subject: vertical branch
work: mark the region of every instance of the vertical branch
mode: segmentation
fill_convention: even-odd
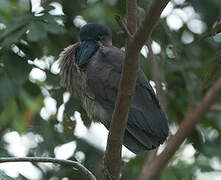
[[[130,33],[133,34],[136,32],[137,26],[137,0],[127,0],[127,25]]]
[[[109,131],[106,150],[104,160],[107,172],[109,172],[105,174],[105,178],[115,180],[119,179],[121,162],[121,152],[124,134],[125,129],[128,117],[129,110],[132,100],[135,89],[137,74],[139,66],[139,57],[140,51],[145,42],[147,41],[151,34],[153,29],[157,23],[160,17],[161,13],[166,6],[169,0],[155,0],[150,7],[149,11],[146,14],[143,22],[135,33],[127,47],[125,60],[123,66],[120,83],[117,96],[114,112],[113,113]],[[128,4],[130,2],[133,0],[128,0]],[[126,7],[131,7],[129,4]],[[135,12],[134,9],[131,11]],[[135,4],[135,0],[133,2]],[[134,8],[138,7],[133,7]]]
[[[148,166],[149,162],[150,163],[156,158],[157,154],[158,148],[151,150],[148,152],[148,157],[145,162],[142,169],[146,170],[145,169],[145,167]]]
[[[134,39],[133,48],[136,48],[140,50],[142,47],[147,41],[151,34],[153,29],[158,23],[160,16],[161,13],[166,6],[170,0],[155,0],[151,5],[146,14],[142,22],[134,35]],[[159,13],[160,11],[160,15]]]
[[[132,38],[132,37],[136,31],[137,29],[137,23],[138,19],[137,12],[137,0],[127,0],[126,8],[127,12],[126,11],[127,26],[129,31],[132,36],[131,36],[127,38],[126,45],[126,52],[127,52],[129,44],[130,42],[131,44]],[[139,63],[138,61],[138,65],[139,67]]]
[[[128,77],[127,76],[125,72],[126,71],[128,70],[125,68],[125,62],[123,65],[123,72],[121,78],[119,90],[117,97],[117,102],[116,100],[115,108],[113,113],[112,118],[110,129],[108,137],[108,141],[105,154],[105,158],[104,158],[107,168],[107,173],[106,178],[116,180],[114,179],[119,179],[121,164],[121,155],[124,133],[128,117],[129,108],[131,103],[132,97],[134,93],[136,77],[136,74],[132,74],[133,78],[131,82],[132,82],[130,86],[131,87],[129,91],[127,93],[127,85],[122,87],[122,81],[129,81],[127,80],[122,80]],[[128,36],[126,48],[126,53],[128,49],[127,50],[128,44],[131,42],[132,36],[130,36],[136,32],[137,20],[137,4],[136,0],[127,0],[127,24],[128,22],[127,28],[122,28],[127,31]],[[133,69],[134,73],[138,71],[139,63],[139,54],[134,60],[135,64]],[[128,101],[124,101],[123,105],[122,105],[118,102],[122,100],[119,98],[128,99]],[[117,137],[117,138],[113,135],[116,134],[121,135]],[[118,23],[121,22],[119,16],[118,19]],[[125,110],[121,110],[123,109],[120,107],[124,107],[126,106]],[[120,26],[123,27],[123,23],[120,23]],[[121,126],[119,126],[119,121],[120,119]],[[112,147],[116,147],[117,148],[112,148]],[[116,20],[116,15],[115,18]]]

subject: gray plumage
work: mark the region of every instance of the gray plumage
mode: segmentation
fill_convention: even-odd
[[[111,119],[115,104],[120,77],[122,69],[122,64],[125,57],[125,52],[111,45],[111,42],[107,42],[107,38],[103,38],[95,41],[97,50],[93,53],[88,61],[82,65],[76,64],[76,52],[81,47],[81,43],[74,44],[66,48],[60,55],[60,65],[61,75],[65,85],[72,94],[74,96],[80,100],[89,117],[94,121],[103,123],[108,130],[109,128]],[[168,135],[168,121],[166,115],[162,110],[153,90],[144,74],[142,70],[140,69],[137,76],[136,87],[135,92],[128,116],[128,121],[125,132],[124,141],[124,145],[134,153],[142,155],[145,150],[154,149],[164,142]]]

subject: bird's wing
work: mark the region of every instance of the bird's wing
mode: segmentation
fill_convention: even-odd
[[[136,114],[136,112],[142,116],[143,116],[143,118],[139,118],[139,121],[137,121],[137,125],[139,125],[141,129],[144,125],[145,128],[149,128],[150,133],[155,136],[163,139],[164,142],[164,137],[167,137],[168,133],[168,121],[166,116],[161,107],[153,89],[149,83],[145,75],[141,69],[138,73],[138,75],[136,85],[135,95],[134,95],[132,104],[131,108]]]
[[[105,109],[111,113],[112,113],[114,109],[115,101],[117,94],[118,85],[120,80],[120,77],[122,62],[121,60],[124,58],[124,54],[116,48],[108,47],[100,47],[100,48],[97,52],[92,58],[87,66],[86,70],[87,78],[87,84],[89,89],[94,93],[96,101]],[[112,62],[110,57],[111,57],[116,60]]]
[[[168,125],[167,118],[161,108],[154,92],[143,72],[139,69],[135,92],[128,116],[128,121],[125,134],[124,141],[124,145],[134,152],[139,154],[143,154],[143,150],[152,149],[158,146],[163,143],[166,138],[168,134]],[[125,57],[124,52],[114,47],[102,47],[96,54],[91,61],[88,67],[88,74],[87,76],[88,80],[87,84],[95,96],[95,100],[105,109],[111,113],[113,112],[119,83],[120,79],[122,63]]]

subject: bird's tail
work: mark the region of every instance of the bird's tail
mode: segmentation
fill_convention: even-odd
[[[129,114],[128,117],[128,121],[125,132],[124,138],[124,142],[123,144],[130,150],[134,153],[140,155],[144,155],[145,150],[150,150],[156,148],[165,141],[168,135],[168,133],[164,133],[158,134],[160,133],[155,133],[154,130],[152,131],[150,126],[150,130],[146,127],[139,125],[141,124],[136,123],[138,119],[139,121],[142,119],[148,121],[141,111],[137,111],[139,110],[132,109]],[[166,117],[165,115],[165,119],[160,119],[163,121],[167,121]],[[168,127],[166,127],[162,130],[168,129]],[[164,127],[165,126],[160,127],[159,125],[159,129]]]

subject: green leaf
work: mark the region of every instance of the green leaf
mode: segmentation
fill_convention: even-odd
[[[18,42],[23,34],[27,31],[27,27],[25,26],[23,27],[22,28],[18,30],[14,33],[10,35],[5,38],[4,39],[4,40],[1,45],[2,45],[2,47],[10,46],[11,45]]]
[[[77,99],[71,96],[71,97],[67,103],[65,104],[65,108],[64,112],[67,116],[71,116],[73,115],[75,111],[77,111],[81,114],[81,118],[83,122],[86,127],[89,127],[91,123],[91,121],[88,116],[86,112],[82,107],[81,102]]]
[[[29,92],[30,95],[35,98],[41,94],[41,89],[36,84],[31,82],[32,81],[26,81],[24,85],[24,89],[28,92]]]
[[[23,58],[12,52],[8,52],[8,55],[6,56],[4,56],[4,60],[5,68],[7,72],[8,75],[14,84],[19,85],[19,86],[25,83],[25,82],[28,78],[30,70],[31,72],[31,67],[24,58]]]
[[[58,109],[63,102],[63,95],[65,91],[63,88],[58,88],[60,89],[54,89],[50,92],[52,97],[56,100],[57,104],[56,103]]]
[[[24,132],[25,126],[25,118],[24,109],[20,107],[19,108],[20,101],[14,99],[10,99],[6,105],[5,106],[4,111],[0,114],[1,124],[2,125],[6,125],[10,122],[12,128],[20,132]]]
[[[15,17],[14,17],[12,21],[7,23],[6,25],[6,29],[0,34],[0,40],[4,38],[9,36],[9,35],[23,26],[24,26],[28,23],[29,19],[29,16],[25,15],[21,15],[23,16]]]
[[[15,96],[16,94],[16,90],[17,90],[15,86],[13,84],[9,78],[6,73],[1,73],[0,76],[0,114],[3,111],[4,107],[7,103],[9,99],[10,98]]]
[[[60,85],[60,77],[59,76],[54,74],[47,70],[45,71],[46,73],[47,78],[46,81],[48,85],[50,85],[55,86],[55,87]]]
[[[80,101],[77,99],[73,97],[71,97],[68,102],[67,102],[65,106],[65,111],[63,112],[69,116],[72,116],[74,113],[74,111],[78,110],[80,105]]]
[[[28,28],[29,29],[29,33],[28,33],[27,37],[29,41],[34,42],[45,39],[47,37],[47,33],[44,28],[42,24],[39,22],[34,22],[30,24]]]
[[[60,25],[53,23],[55,24],[41,22],[42,25],[47,32],[55,34],[64,34],[65,32],[65,31],[64,27],[60,26]]]
[[[21,90],[19,98],[20,98],[21,102],[23,102],[26,106],[27,107],[32,110],[36,112],[40,110],[41,109],[39,103],[36,102],[34,98],[29,95],[28,92],[24,91],[26,90]]]

